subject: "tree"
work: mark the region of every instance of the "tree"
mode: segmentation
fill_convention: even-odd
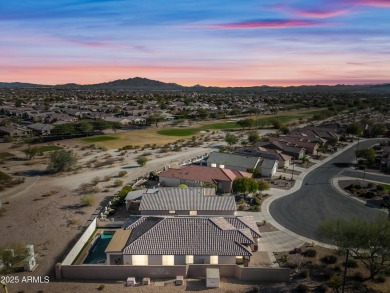
[[[363,131],[362,126],[361,128],[360,124],[356,123],[352,123],[347,126],[346,132],[349,134],[356,136],[360,135]]]
[[[145,166],[148,160],[149,159],[145,156],[139,156],[137,159],[137,165],[138,163],[140,167]]]
[[[152,114],[147,117],[147,123],[150,124],[155,124],[156,127],[158,127],[158,123],[163,120],[163,118],[160,113],[156,112]]]
[[[376,154],[374,149],[372,148],[363,148],[365,149],[360,149],[355,151],[356,157],[359,158],[365,159],[367,162],[367,163],[371,164],[375,162],[375,154]]]
[[[257,131],[252,131],[248,136],[248,141],[252,144],[254,144],[260,140],[260,137]]]
[[[93,130],[93,126],[90,122],[86,121],[80,121],[77,126],[78,130],[83,133],[91,133]]]
[[[344,251],[348,249],[368,270],[370,272],[369,279],[373,279],[380,273],[390,267],[390,222],[386,216],[382,216],[371,222],[361,218],[355,218],[347,220],[341,219],[330,219],[325,221],[319,226],[318,231],[319,236],[330,241]]]
[[[255,120],[250,118],[246,119],[244,119],[237,121],[237,123],[240,127],[245,128],[251,128],[255,126]]]
[[[281,134],[286,135],[290,133],[290,129],[288,127],[284,126],[282,126],[279,130],[279,131]]]
[[[284,126],[280,120],[278,119],[273,119],[270,121],[273,127],[273,128],[278,129],[283,128],[281,127],[285,127]]]
[[[41,155],[42,153],[39,149],[38,147],[29,147],[26,149],[22,151],[25,153],[25,154],[30,160],[37,155]]]
[[[269,190],[271,187],[269,183],[270,182],[268,182],[264,180],[258,180],[258,190],[262,191]]]
[[[373,124],[372,132],[373,136],[378,137],[376,136],[381,136],[386,134],[387,128],[384,124],[375,124],[374,126]]]
[[[251,178],[247,178],[243,177],[244,178],[239,178],[233,181],[233,190],[237,192],[244,193],[245,197],[248,193],[257,192],[255,191],[259,190],[259,185],[257,180]]]
[[[77,163],[77,158],[75,154],[71,151],[61,150],[57,150],[59,151],[52,152],[47,170],[51,173],[54,173],[68,171],[72,169]]]
[[[225,139],[226,142],[231,146],[237,143],[238,141],[237,135],[236,137],[234,134],[227,133],[229,134],[226,134]]]

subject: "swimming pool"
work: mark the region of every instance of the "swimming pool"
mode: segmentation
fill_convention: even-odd
[[[106,256],[105,251],[115,232],[116,231],[103,231],[97,239],[95,239],[93,244],[86,258],[83,263],[86,264],[104,264],[106,260]]]

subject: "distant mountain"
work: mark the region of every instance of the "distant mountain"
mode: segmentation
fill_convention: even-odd
[[[304,85],[300,86],[278,87],[273,87],[265,85],[248,87],[224,87],[224,88],[212,86],[207,87],[198,84],[193,86],[188,87],[173,83],[165,83],[160,81],[148,79],[147,78],[135,77],[136,78],[123,79],[102,83],[85,85],[81,85],[73,83],[52,86],[27,83],[13,82],[10,83],[0,82],[0,88],[53,88],[75,90],[93,90],[97,89],[112,90],[144,90],[148,91],[159,90],[177,90],[210,91],[230,90],[237,91],[264,91],[305,92],[321,92],[330,91],[339,92],[343,91],[350,92],[375,92],[390,93],[390,84],[384,84],[352,85],[337,85],[333,86],[325,85],[318,85],[310,86]]]
[[[117,80],[109,82],[82,86],[82,88],[95,89],[122,89],[143,90],[178,90],[186,88],[175,83],[166,83],[154,80],[144,78],[136,77],[135,78],[131,78],[123,80]]]
[[[15,82],[0,82],[0,88],[31,88],[48,87],[46,86],[35,84],[27,83]]]

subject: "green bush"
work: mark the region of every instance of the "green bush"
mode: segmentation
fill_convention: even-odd
[[[333,264],[337,262],[337,257],[333,255],[328,255],[324,256],[322,259],[321,257],[321,261],[327,264]]]
[[[309,274],[308,270],[303,270],[300,272],[300,276],[303,278],[307,278],[309,275]]]
[[[315,249],[310,248],[306,250],[304,254],[306,257],[315,257],[317,253]]]
[[[245,209],[245,205],[241,204],[240,206],[239,204],[238,211],[244,211]]]
[[[374,280],[378,283],[382,283],[386,282],[386,277],[384,275],[380,275]]]
[[[382,185],[377,185],[377,190],[380,191],[384,191],[385,189],[386,188]]]
[[[118,194],[119,197],[122,198],[126,197],[129,192],[132,191],[132,187],[130,186],[124,186]]]
[[[321,285],[317,287],[317,291],[315,292],[322,293],[326,293],[328,290],[328,286],[324,284],[321,284]]]
[[[101,291],[102,290],[106,287],[104,286],[106,285],[103,284],[99,285],[99,286],[97,290]]]

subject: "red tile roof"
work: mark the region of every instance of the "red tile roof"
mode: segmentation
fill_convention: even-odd
[[[228,169],[218,168],[203,166],[191,165],[183,166],[177,169],[169,169],[158,174],[160,177],[164,177],[191,180],[201,182],[208,182],[212,183],[216,180],[223,181],[233,181],[237,178],[246,177],[252,177],[252,174],[245,172],[232,170]]]

